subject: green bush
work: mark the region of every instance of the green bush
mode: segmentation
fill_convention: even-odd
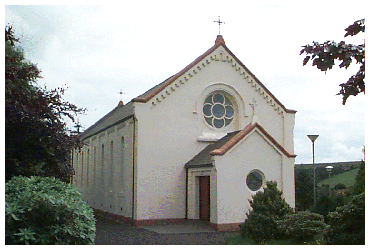
[[[329,195],[329,188],[331,188],[327,185],[323,185],[317,189],[317,199],[316,206],[311,208],[311,212],[317,213],[323,215],[323,216],[327,216],[329,212],[333,212],[335,211],[337,207],[343,206],[345,203],[345,196],[336,192],[333,190],[331,190],[331,195]]]
[[[6,195],[5,200],[6,205],[5,216],[5,229],[6,244],[93,244],[95,237],[95,220],[92,208],[87,205],[83,200],[80,193],[71,185],[54,178],[35,176],[30,177],[18,176],[13,178],[6,183],[5,190]]]
[[[288,204],[282,196],[282,192],[277,188],[277,183],[272,181],[267,181],[263,192],[258,192],[252,196],[252,200],[248,200],[252,209],[248,214],[247,212],[247,217],[244,223],[242,223],[240,233],[243,238],[249,238],[257,243],[263,243],[273,239],[278,239],[283,236],[278,229],[277,221],[287,214],[293,213],[293,210]]]
[[[277,221],[279,231],[283,232],[287,239],[292,239],[296,243],[311,243],[315,241],[318,237],[314,236],[319,236],[324,234],[328,228],[328,225],[324,221],[324,216],[320,215],[321,214],[312,213],[308,211],[300,211],[293,214],[286,214],[282,220]]]
[[[328,218],[328,224],[330,225],[330,229],[326,236],[327,240],[327,244],[340,245],[344,244],[363,245],[365,244],[365,193],[362,193],[353,197],[352,201],[348,204],[337,208],[335,212],[329,213]]]
[[[340,190],[347,189],[346,185],[342,183],[339,183],[335,185],[334,190]]]

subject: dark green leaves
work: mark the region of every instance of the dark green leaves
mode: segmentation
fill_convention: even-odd
[[[18,41],[14,36],[12,26],[5,27],[5,132],[6,180],[9,180],[12,176],[21,175],[30,176],[34,175],[47,176],[53,176],[63,180],[68,181],[73,173],[73,169],[70,165],[70,153],[72,148],[77,147],[82,144],[76,136],[71,136],[65,122],[65,118],[73,120],[76,115],[85,111],[75,106],[75,105],[63,100],[64,88],[58,88],[51,90],[37,86],[37,80],[41,78],[41,72],[36,65],[26,60],[22,49],[17,45]]]
[[[6,207],[5,219],[6,233],[6,244],[93,244],[95,235],[95,220],[93,211],[82,198],[80,193],[72,186],[54,178],[36,176],[30,177],[17,176],[8,181],[5,187],[6,197],[5,201]]]

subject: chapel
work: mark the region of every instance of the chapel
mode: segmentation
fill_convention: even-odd
[[[125,104],[121,102],[111,111],[86,130],[80,135],[84,145],[82,149],[73,153],[72,163],[76,173],[72,182],[82,194],[87,203],[96,210],[120,220],[139,226],[186,220],[201,220],[208,221],[212,227],[219,231],[237,231],[246,218],[246,213],[251,209],[248,201],[255,192],[262,191],[267,180],[276,181],[286,200],[293,208],[295,203],[294,170],[295,159],[293,137],[296,111],[286,108],[228,48],[222,36],[218,35],[213,46],[176,74]]]

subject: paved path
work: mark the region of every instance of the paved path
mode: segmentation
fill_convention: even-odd
[[[217,232],[205,224],[200,222],[195,224],[185,223],[175,225],[161,226],[155,226],[137,227],[125,224],[121,224],[114,221],[97,216],[95,245],[100,245],[220,245],[224,244],[227,237],[238,235],[234,232]]]

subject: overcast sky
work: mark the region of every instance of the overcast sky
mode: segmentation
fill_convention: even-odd
[[[124,1],[120,5],[92,6],[5,6],[5,25],[9,23],[13,26],[25,51],[26,58],[37,64],[44,78],[38,84],[52,88],[67,85],[68,89],[64,98],[80,107],[87,108],[87,113],[79,118],[85,128],[89,127],[118,104],[120,88],[124,93],[122,102],[126,103],[179,71],[212,46],[218,33],[218,26],[214,21],[220,16],[225,24],[221,26],[221,33],[228,47],[246,66],[277,98],[286,108],[297,110],[294,133],[296,163],[312,163],[311,141],[307,138],[307,134],[318,134],[319,137],[315,143],[315,162],[355,161],[363,159],[362,148],[365,142],[365,96],[350,97],[343,107],[341,97],[336,95],[339,91],[339,84],[346,82],[348,78],[358,70],[358,65],[352,66],[347,70],[336,67],[326,74],[309,64],[303,67],[302,63],[304,56],[299,55],[302,46],[316,41],[323,42],[327,40],[344,41],[357,44],[362,43],[364,38],[363,34],[350,38],[344,38],[344,29],[355,21],[366,17],[364,1],[352,1],[340,5],[338,1],[305,2],[305,4],[251,4],[245,1]]]

